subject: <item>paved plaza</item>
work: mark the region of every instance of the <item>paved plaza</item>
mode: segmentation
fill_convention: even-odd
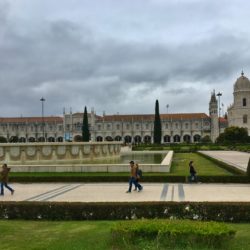
[[[209,156],[218,160],[222,161],[239,169],[246,172],[248,162],[250,157],[250,153],[241,152],[235,151],[200,151],[201,153]]]
[[[5,196],[0,196],[0,201],[44,201],[67,202],[132,202],[155,201],[175,201],[179,202],[184,201],[197,201],[201,202],[210,201],[223,201],[246,202],[250,202],[250,184],[202,184],[162,183],[143,183],[144,190],[141,192],[132,191],[131,193],[125,193],[128,187],[128,183],[96,183],[46,183],[24,184],[14,183],[10,185],[16,190],[13,197],[8,190],[5,190]]]

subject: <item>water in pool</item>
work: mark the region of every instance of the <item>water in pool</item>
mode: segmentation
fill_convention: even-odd
[[[130,153],[128,154],[123,154],[119,157],[112,158],[96,159],[89,161],[87,159],[86,163],[99,164],[130,164],[128,163],[132,160],[139,163],[140,164],[151,164],[149,163],[156,164],[160,164],[165,157],[166,155],[166,153],[154,153],[146,154],[148,153],[136,154]]]

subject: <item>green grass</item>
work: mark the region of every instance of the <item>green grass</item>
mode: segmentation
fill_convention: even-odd
[[[189,175],[189,165],[188,165],[191,160],[194,162],[194,166],[198,175],[202,175],[206,176],[208,175],[212,176],[212,175],[216,176],[220,175],[231,175],[233,174],[224,169],[220,167],[215,163],[198,154],[194,153],[175,153],[174,156],[171,169],[171,174],[176,175],[185,175],[185,176]]]
[[[103,250],[118,249],[116,250],[139,249],[137,246],[130,246],[120,247],[112,245],[111,235],[110,231],[115,222],[113,221],[76,221],[64,222],[30,221],[2,221],[0,223],[1,232],[0,243],[1,249],[16,250],[71,250]],[[236,236],[232,239],[230,247],[226,250],[250,250],[250,224],[229,224],[237,231]],[[154,250],[158,247],[148,242],[144,242],[144,248],[139,248],[141,249]],[[177,242],[176,249],[180,249]],[[199,248],[199,250],[204,250],[207,248]]]

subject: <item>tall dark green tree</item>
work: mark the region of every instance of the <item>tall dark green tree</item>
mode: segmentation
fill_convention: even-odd
[[[154,143],[157,144],[161,144],[161,138],[162,134],[161,125],[161,121],[159,111],[159,104],[158,100],[156,100],[155,107],[155,112],[154,129]]]
[[[87,142],[89,142],[90,138],[89,128],[88,121],[88,115],[86,106],[85,106],[83,118],[82,134],[82,141]]]

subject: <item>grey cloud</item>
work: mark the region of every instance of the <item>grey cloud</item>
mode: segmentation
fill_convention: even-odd
[[[157,97],[164,102],[177,102],[175,109],[196,110],[207,109],[207,102],[202,98],[196,101],[201,105],[192,104],[192,94],[198,91],[194,86],[198,86],[201,82],[206,86],[213,88],[215,84],[225,87],[225,81],[230,81],[241,68],[249,65],[250,54],[248,50],[249,38],[240,36],[237,32],[233,37],[230,32],[224,31],[210,35],[198,41],[182,41],[182,45],[163,42],[153,43],[145,41],[126,41],[114,36],[113,38],[101,37],[85,23],[78,24],[68,20],[63,19],[54,21],[45,21],[39,25],[20,33],[19,27],[8,24],[9,28],[4,34],[4,43],[0,43],[0,70],[1,92],[5,93],[0,100],[1,109],[0,116],[9,116],[21,114],[25,115],[36,115],[40,113],[40,96],[46,96],[46,114],[60,114],[63,106],[72,107],[79,112],[84,105],[97,107],[100,111],[104,109],[111,112],[147,113]],[[191,88],[186,87],[184,83],[193,83]],[[205,98],[209,99],[210,91]],[[189,100],[188,106],[184,103]]]

